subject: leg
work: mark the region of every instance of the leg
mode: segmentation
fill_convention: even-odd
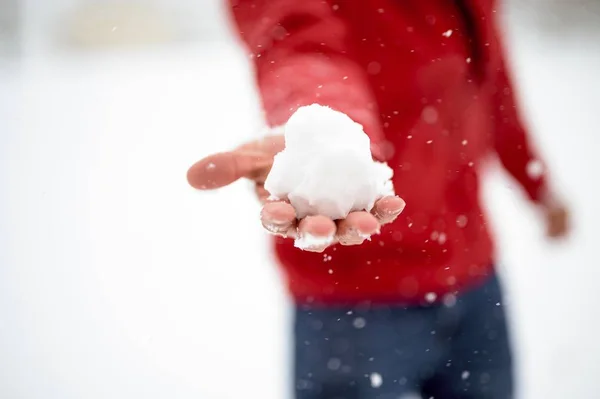
[[[366,308],[347,309],[333,308],[301,308],[296,310],[295,339],[296,366],[295,371],[296,399],[406,399],[413,398],[425,376],[431,374],[440,355],[440,347],[433,333],[436,327],[437,307],[420,307],[406,308],[399,306],[373,306]]]
[[[511,351],[502,299],[501,289],[497,278],[493,275],[485,285],[464,294],[458,298],[454,311],[459,310],[459,318],[456,331],[451,335],[447,359],[441,362],[435,375],[424,385],[424,397],[433,397],[437,399],[511,399],[513,394],[513,373]]]
[[[295,399],[359,399],[358,395],[355,352],[356,338],[354,334],[355,329],[352,325],[352,320],[348,315],[351,309],[335,308],[313,308],[299,306],[295,312],[294,338],[295,342]]]
[[[432,374],[441,354],[441,346],[435,334],[436,324],[437,306],[425,307],[377,306],[362,314],[357,312],[357,316],[364,318],[364,326],[359,332],[361,338],[358,342],[357,349],[357,357],[360,361],[361,373],[363,377],[361,381],[361,399],[411,399],[418,398],[421,382],[428,376]]]

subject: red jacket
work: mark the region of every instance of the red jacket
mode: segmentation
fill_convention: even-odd
[[[274,126],[283,124],[298,106],[319,103],[340,110],[362,124],[374,143],[373,154],[388,161],[394,172],[395,191],[408,203],[402,215],[371,241],[356,247],[335,246],[320,254],[296,250],[290,240],[276,239],[275,249],[294,297],[299,301],[314,301],[326,303],[371,301],[416,302],[453,293],[477,283],[493,270],[493,245],[479,198],[478,168],[488,153],[495,152],[511,175],[519,182],[532,200],[538,200],[543,192],[544,178],[518,115],[504,63],[496,19],[495,0],[232,0],[231,10],[238,29],[255,63],[257,81],[268,122]]]

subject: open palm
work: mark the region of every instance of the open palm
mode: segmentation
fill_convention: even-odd
[[[284,148],[284,136],[268,136],[262,139],[248,143],[232,151],[213,154],[195,163],[188,171],[187,178],[192,187],[202,190],[209,190],[224,187],[242,178],[247,178],[254,182],[257,196],[262,203],[261,221],[265,229],[274,234],[286,237],[295,238],[309,236],[314,238],[313,245],[304,249],[320,253],[335,242],[344,245],[359,245],[372,235],[378,233],[381,225],[392,222],[404,209],[405,203],[401,198],[394,196],[383,197],[376,202],[371,213],[364,211],[351,212],[345,219],[335,221],[322,215],[308,216],[298,221],[294,208],[288,201],[269,201],[269,194],[264,188],[264,183],[272,166],[274,156]]]

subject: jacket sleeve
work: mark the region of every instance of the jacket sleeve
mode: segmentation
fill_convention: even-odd
[[[267,122],[271,126],[283,125],[298,107],[315,103],[328,106],[344,113],[363,126],[374,145],[374,155],[378,154],[377,143],[382,140],[381,124],[365,73],[352,58],[347,41],[348,30],[342,19],[337,16],[334,7],[325,0],[228,0],[235,27],[249,51],[254,63],[256,78]]]
[[[504,58],[496,72],[494,87],[494,116],[496,128],[494,134],[495,149],[504,167],[521,185],[530,199],[535,202],[543,201],[546,191],[547,172],[545,165],[535,150],[524,125],[520,115],[508,70]]]

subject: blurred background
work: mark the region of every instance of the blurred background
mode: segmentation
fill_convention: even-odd
[[[0,397],[5,399],[238,398],[280,399],[288,397],[287,300],[258,222],[259,208],[243,182],[214,193],[195,193],[184,181],[189,164],[210,153],[229,148],[257,134],[261,121],[248,61],[231,30],[219,0],[0,0]],[[513,66],[530,126],[555,175],[559,188],[574,210],[574,234],[568,242],[553,246],[544,240],[538,218],[511,181],[496,170],[484,189],[502,249],[500,263],[508,296],[517,351],[521,398],[598,398],[596,377],[600,371],[600,263],[596,249],[600,216],[597,204],[600,163],[597,119],[600,87],[600,0],[508,0],[503,11]]]

